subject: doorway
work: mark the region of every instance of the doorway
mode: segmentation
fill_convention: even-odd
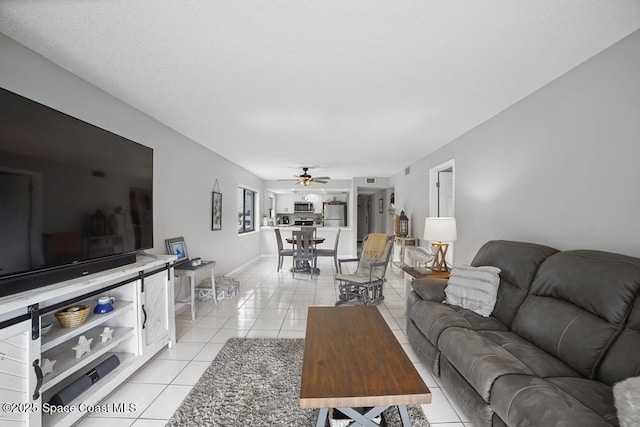
[[[359,248],[365,236],[369,233],[369,221],[370,211],[369,200],[369,196],[359,194],[357,198],[357,241]]]
[[[429,175],[430,179],[429,186],[429,216],[434,217],[455,217],[455,184],[454,161],[453,159],[430,169]]]
[[[455,217],[455,160],[453,159],[429,169],[429,217]],[[446,257],[446,262],[451,265],[453,264],[454,255],[454,242],[449,242],[449,250]]]

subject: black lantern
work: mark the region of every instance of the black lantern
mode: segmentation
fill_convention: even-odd
[[[398,237],[407,237],[409,233],[409,220],[407,216],[405,215],[404,211],[401,211],[401,213],[398,219],[398,234],[397,232]]]

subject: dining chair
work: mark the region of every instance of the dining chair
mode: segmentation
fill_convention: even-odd
[[[339,282],[339,298],[336,305],[358,301],[365,305],[378,303],[384,299],[383,290],[386,272],[393,247],[394,235],[371,233],[366,236],[363,243],[363,249],[360,258],[339,259],[339,273],[335,275],[335,280]],[[355,273],[349,274],[342,273],[342,264],[348,262],[358,262]]]
[[[312,233],[312,237],[315,239],[317,235],[317,227],[313,226],[301,226],[300,229],[302,231],[311,231]]]
[[[341,229],[338,229],[335,240],[333,249],[323,248],[316,248],[316,257],[333,257],[334,261],[334,268],[335,266],[334,272],[338,273],[338,257],[337,259],[338,251],[338,247]]]
[[[277,241],[278,253],[278,263],[277,272],[282,268],[283,262],[285,256],[293,256],[295,250],[291,249],[285,249],[283,243],[281,233],[279,228],[275,228],[275,232]]]
[[[315,243],[314,242],[313,231],[309,230],[299,230],[292,231],[293,249],[293,262],[292,277],[295,278],[295,271],[306,271],[308,266],[312,279],[314,271],[316,268]]]

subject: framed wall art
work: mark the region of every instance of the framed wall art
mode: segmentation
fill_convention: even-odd
[[[222,229],[222,193],[214,191],[212,193],[212,222],[211,229],[215,231]]]

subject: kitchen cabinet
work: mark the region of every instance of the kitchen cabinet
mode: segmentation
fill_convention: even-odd
[[[348,194],[346,193],[337,193],[333,194],[326,194],[322,196],[322,200],[323,202],[328,201],[333,201],[348,202]]]
[[[319,194],[311,194],[309,195],[310,199],[309,202],[313,203],[314,209],[314,213],[318,214],[322,213],[323,202],[322,201],[322,196]]]
[[[278,194],[276,198],[276,213],[294,213],[294,197],[293,193],[285,193],[283,194]]]

